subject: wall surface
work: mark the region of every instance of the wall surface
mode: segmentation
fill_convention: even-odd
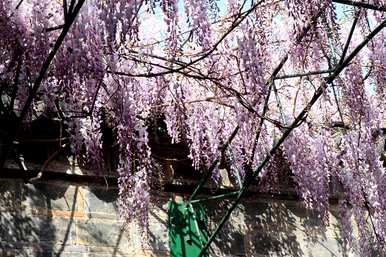
[[[104,187],[96,186],[83,186],[59,182],[31,184],[24,184],[22,180],[14,179],[1,179],[0,187],[0,257],[7,256],[17,257],[21,256],[90,257],[136,256],[168,256],[167,203],[170,196],[166,194],[155,201],[150,213],[150,231],[146,243],[134,224],[122,230],[118,220],[117,201],[117,189],[113,188],[108,190]],[[296,201],[277,201],[258,199],[249,199],[238,208],[221,234],[214,242],[211,256],[298,256],[317,257],[354,256],[346,251],[340,239],[340,231],[335,218],[331,214],[331,225],[325,230],[321,229],[317,214],[307,211]],[[229,203],[223,202],[208,202],[206,206],[210,221],[208,226],[212,229]]]

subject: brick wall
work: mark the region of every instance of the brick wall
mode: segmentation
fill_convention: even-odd
[[[22,180],[14,179],[1,179],[0,187],[0,256],[21,256],[90,257],[135,256],[168,256],[167,202],[170,195],[165,194],[155,200],[150,212],[150,230],[146,244],[134,223],[123,230],[118,221],[117,201],[117,189],[91,185],[87,186],[58,182],[31,184],[24,184]],[[220,236],[213,244],[212,256],[311,256],[315,257],[354,256],[347,252],[341,242],[339,228],[332,210],[331,224],[326,230],[322,230],[316,213],[307,211],[296,201],[278,201],[259,199],[248,199],[237,209]],[[229,203],[223,202],[207,202],[207,210],[210,218],[209,227],[212,229]]]

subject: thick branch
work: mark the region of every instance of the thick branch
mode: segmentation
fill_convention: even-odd
[[[366,3],[360,2],[356,2],[348,0],[332,0],[332,2],[348,5],[354,6],[356,7],[360,7],[373,10],[386,12],[386,7],[384,6],[378,6]]]
[[[346,43],[344,47],[344,49],[341,58],[339,62],[339,66],[343,62],[348,50],[353,34],[358,20],[359,15],[357,15],[354,19],[353,23],[350,30]]]

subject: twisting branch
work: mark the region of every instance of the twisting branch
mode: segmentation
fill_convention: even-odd
[[[43,174],[47,167],[60,153],[68,144],[62,144],[64,145],[60,145],[60,147],[52,154],[49,157],[43,164],[38,173],[35,177],[29,179],[29,182],[33,182],[38,180],[42,178]]]

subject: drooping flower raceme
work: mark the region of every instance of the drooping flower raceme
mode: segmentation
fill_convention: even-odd
[[[173,0],[151,1],[102,1],[90,0],[84,4],[55,55],[23,121],[26,126],[41,114],[62,119],[69,136],[69,146],[82,168],[99,173],[110,169],[109,162],[118,172],[120,214],[126,223],[136,219],[144,229],[148,224],[148,213],[154,179],[162,174],[155,162],[150,144],[152,126],[162,119],[172,143],[181,143],[188,147],[188,156],[197,172],[208,169],[214,161],[220,160],[211,178],[220,182],[219,166],[228,170],[231,177],[242,183],[247,171],[256,169],[282,135],[313,97],[318,87],[323,86],[327,76],[332,76],[333,81],[300,122],[259,175],[260,190],[280,192],[280,174],[287,174],[295,183],[297,192],[307,206],[317,210],[322,221],[328,224],[329,197],[339,195],[342,229],[346,243],[364,256],[384,251],[386,202],[386,187],[385,170],[379,159],[379,152],[385,108],[385,42],[384,31],[379,32],[337,75],[332,71],[340,62],[354,17],[358,15],[358,24],[348,45],[347,58],[375,27],[385,19],[384,13],[374,10],[365,12],[358,9],[342,13],[335,10],[339,6],[332,1],[267,0],[259,1],[246,1],[228,0],[224,6],[213,1]],[[20,1],[0,1],[0,115],[19,115],[48,55],[52,50],[73,10],[56,1],[25,0],[16,8]],[[237,133],[222,156],[221,149],[237,126]],[[355,226],[360,226],[359,241],[349,235]],[[368,1],[371,5],[382,6],[385,1]],[[104,130],[108,130],[111,143],[107,139]],[[288,165],[291,172],[281,170]]]

